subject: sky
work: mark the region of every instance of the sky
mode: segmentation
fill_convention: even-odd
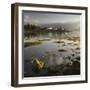
[[[43,12],[29,11],[23,11],[24,20],[24,24],[28,24],[27,23],[31,24],[40,25],[47,24],[60,23],[67,23],[80,22],[80,14],[71,14],[61,13],[57,13]]]

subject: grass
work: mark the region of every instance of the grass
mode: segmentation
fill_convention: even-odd
[[[59,49],[58,52],[66,52],[68,50],[63,49]]]
[[[78,41],[80,41],[80,37],[74,37],[70,38],[69,36],[68,40],[71,40],[75,42]]]
[[[76,50],[80,50],[80,47],[77,47]]]
[[[38,41],[50,41],[52,39],[48,38],[46,39],[42,39]]]
[[[34,42],[26,42],[24,43],[24,47],[27,47],[37,45],[42,44],[42,42],[40,41],[36,41]]]

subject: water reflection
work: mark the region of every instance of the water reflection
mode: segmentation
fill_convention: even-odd
[[[43,76],[60,75],[71,75],[80,74],[80,37],[78,36],[73,35],[72,37],[72,32],[56,33],[58,32],[50,32],[48,33],[38,33],[33,35],[33,34],[27,39],[26,37],[24,40],[24,48],[25,46],[24,51],[24,75],[25,77],[36,76]]]

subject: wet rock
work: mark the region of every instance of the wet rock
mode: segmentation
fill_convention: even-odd
[[[57,50],[60,52],[66,52],[68,50],[62,49]]]

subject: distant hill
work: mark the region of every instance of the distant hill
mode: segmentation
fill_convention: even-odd
[[[80,23],[78,22],[75,22],[71,23],[59,23],[47,24],[40,25],[41,29],[42,28],[46,27],[45,28],[51,27],[54,28],[58,28],[62,27],[66,30],[71,30],[69,31],[75,30],[79,30],[80,26]]]

